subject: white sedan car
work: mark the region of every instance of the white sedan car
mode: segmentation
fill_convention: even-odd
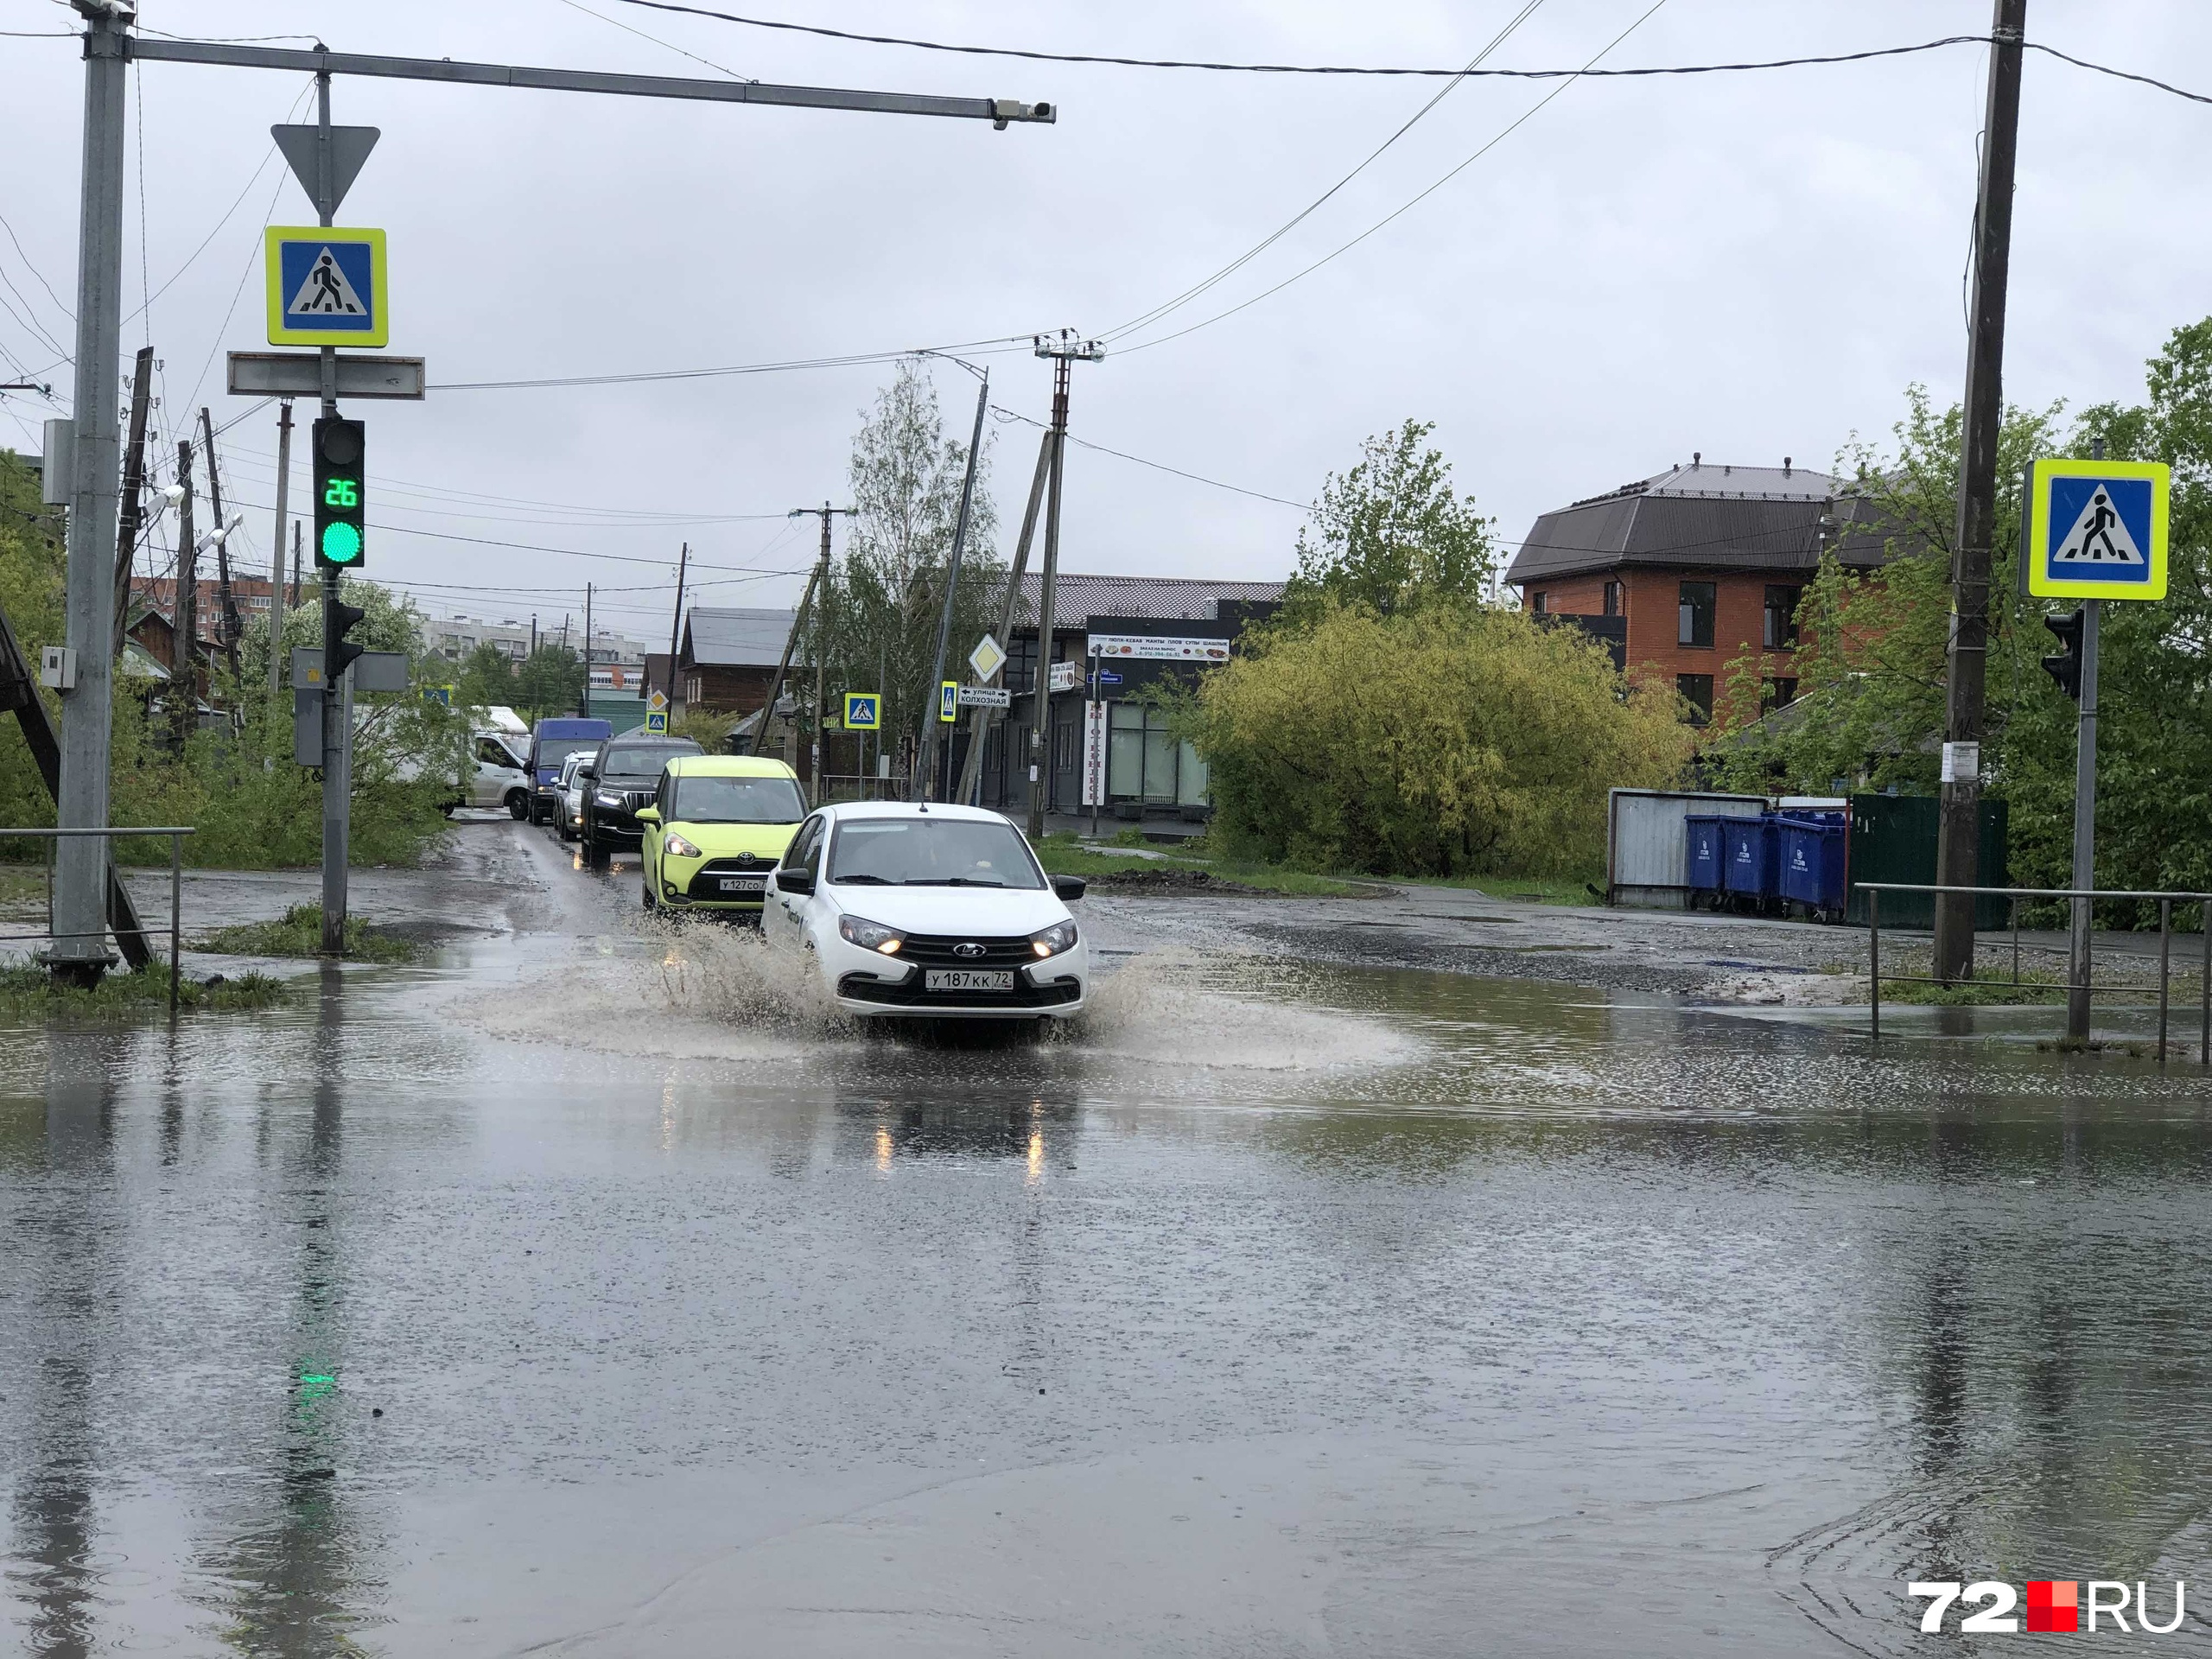
[[[1048,877],[1021,834],[1000,814],[958,805],[862,802],[822,807],[801,823],[774,874],[763,914],[764,936],[771,946],[809,964],[838,1007],[855,1015],[972,1019],[1065,1018],[1082,1009],[1089,985],[1087,951],[1065,900],[1081,897],[1086,884],[1077,877]]]

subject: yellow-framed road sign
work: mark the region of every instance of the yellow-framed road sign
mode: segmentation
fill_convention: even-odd
[[[843,696],[845,728],[855,730],[880,730],[880,697],[876,692],[849,692]]]
[[[2026,591],[2035,596],[2063,599],[2162,600],[2167,594],[2170,469],[2164,463],[2050,459],[2034,461],[2030,473],[2022,543]]]
[[[380,229],[329,227],[270,226],[265,232],[264,254],[269,342],[279,346],[385,346],[390,338],[385,232]]]

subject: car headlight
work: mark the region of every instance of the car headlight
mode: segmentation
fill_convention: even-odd
[[[1030,943],[1034,954],[1040,958],[1049,957],[1069,950],[1077,942],[1077,925],[1071,919],[1054,924],[1031,935]]]
[[[839,919],[839,933],[843,939],[856,945],[887,955],[896,955],[903,946],[904,938],[901,932],[885,925],[851,915],[842,915]]]
[[[626,804],[622,795],[601,791],[594,796],[595,803],[601,806],[619,809],[625,807]]]
[[[664,850],[668,855],[681,858],[696,858],[702,855],[699,849],[679,834],[671,831],[664,837]]]

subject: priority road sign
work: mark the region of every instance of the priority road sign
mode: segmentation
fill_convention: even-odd
[[[988,683],[993,679],[1007,659],[1007,654],[992,634],[987,632],[970,654],[968,660],[979,681]]]
[[[2049,459],[2034,461],[2028,482],[2027,523],[2022,540],[2027,592],[2040,597],[2155,601],[2167,594],[2170,468],[2164,463]]]
[[[648,709],[652,712],[658,713],[664,711],[669,706],[669,698],[664,691],[657,688],[651,692],[647,701]]]
[[[846,692],[843,698],[844,712],[843,724],[849,730],[880,730],[880,699],[878,694],[872,692],[865,693]]]
[[[266,231],[264,249],[269,342],[273,345],[385,346],[390,340],[385,232],[380,229],[271,226]]]

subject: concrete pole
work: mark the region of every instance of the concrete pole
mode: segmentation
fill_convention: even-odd
[[[285,564],[289,504],[289,453],[293,425],[291,400],[286,399],[280,404],[275,519],[271,553],[268,690],[272,700],[279,695],[282,685],[282,646],[286,605]]]
[[[1030,790],[1027,829],[1033,842],[1044,834],[1046,799],[1052,783],[1049,684],[1057,594],[1058,559],[1063,469],[1071,358],[1064,354],[1055,358],[1055,386],[1052,420],[1052,442],[1039,620],[1038,648],[1029,749]]]
[[[74,685],[63,690],[56,824],[65,828],[105,828],[109,822],[114,588],[120,440],[118,429],[125,134],[126,19],[95,0],[76,0],[87,22],[73,401],[75,458],[67,543],[66,640],[76,660]],[[82,982],[96,981],[112,960],[105,934],[109,845],[103,836],[60,837],[55,853],[52,968],[56,976]]]
[[[2001,374],[2026,0],[1995,0],[1974,245],[1974,290],[1965,390],[1946,691],[1945,780],[1941,786],[1936,880],[1944,885],[1970,887],[1979,882],[1980,769],[1992,547],[1994,537],[1996,462],[2002,416]],[[1937,894],[1935,916],[1934,974],[1946,983],[1970,976],[1973,967],[1974,900],[1970,894]]]
[[[342,573],[335,567],[323,569],[321,586],[323,611],[323,744],[321,881],[321,954],[342,957],[349,904],[348,874],[350,837],[351,673],[332,676],[338,640],[334,627]],[[336,197],[330,149],[330,80],[326,72],[316,76],[319,132],[315,199],[321,226],[333,224]],[[321,415],[327,418],[338,416],[335,347],[320,348]]]
[[[192,479],[192,444],[188,439],[177,442],[177,482],[183,493],[178,503],[178,547],[173,592],[171,677],[167,703],[178,756],[181,761],[196,721],[196,675],[195,650],[198,625],[198,552]]]
[[[982,374],[952,546],[925,715],[923,738],[916,773],[916,799],[927,800],[938,798],[937,755],[943,721],[939,702],[954,613],[961,563],[970,518],[972,495],[977,473],[988,393],[988,372]]]
[[[588,582],[584,617],[584,672],[578,711],[580,717],[588,718],[590,712],[591,670],[593,660],[593,627],[594,584]]]
[[[1048,429],[1040,440],[1038,461],[1001,604],[996,638],[1003,648],[1010,645],[1020,587],[1047,483],[1053,439]],[[973,711],[969,747],[955,799],[962,804],[977,804],[983,756],[995,710],[980,706]]]

